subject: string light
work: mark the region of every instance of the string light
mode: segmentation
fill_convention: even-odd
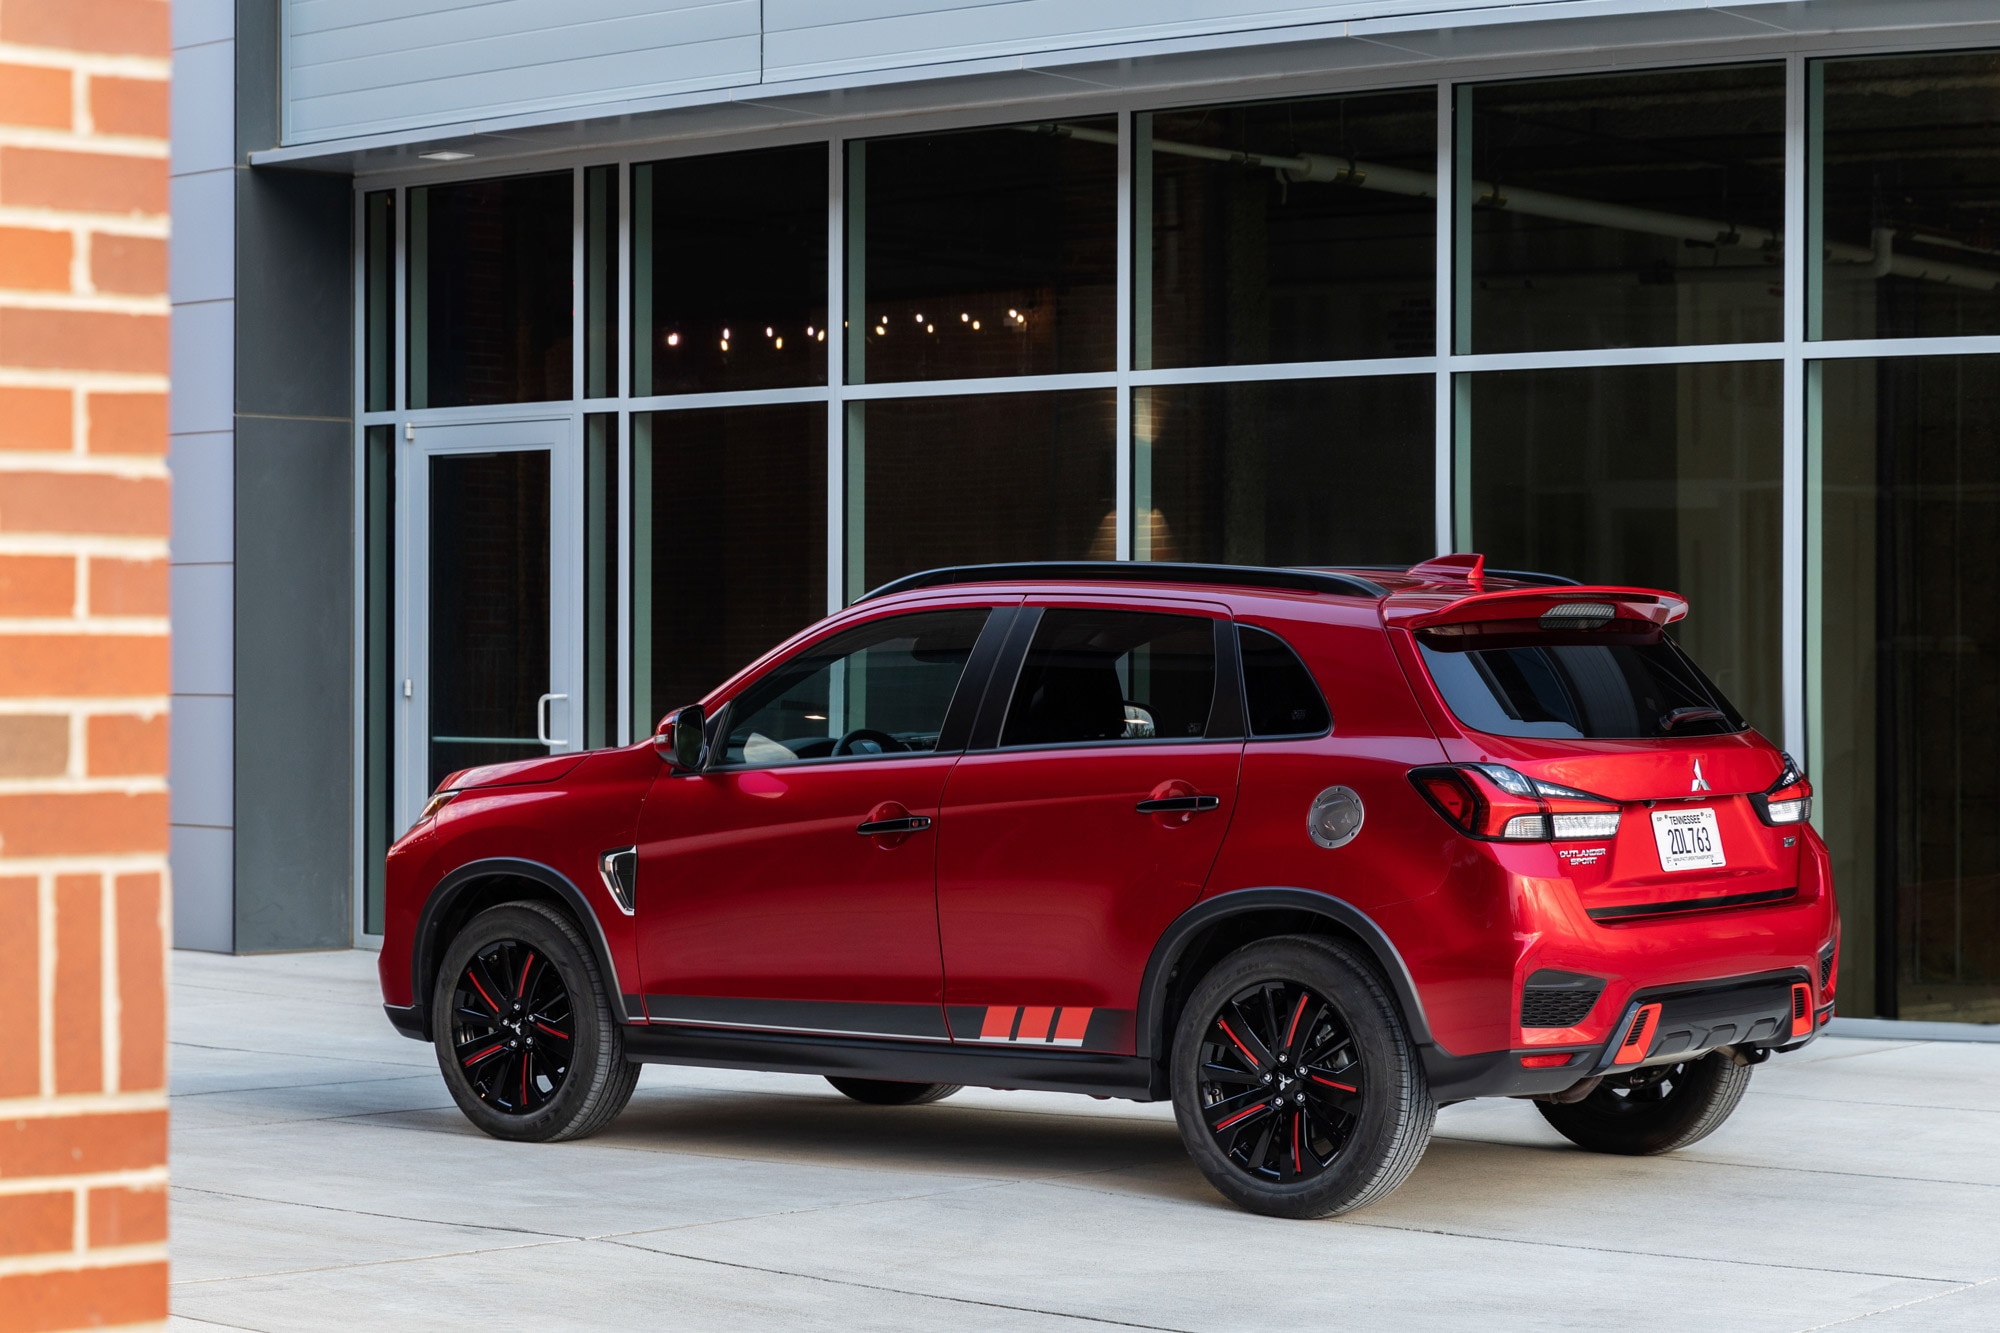
[[[722,339],[726,341],[732,336],[730,328],[725,327],[722,333]]]
[[[720,343],[721,350],[726,352],[729,348],[729,341],[726,339],[722,339]]]
[[[920,312],[915,315],[916,322],[921,323],[925,322],[924,317]]]
[[[817,340],[821,342],[825,342],[825,331],[821,330],[817,335]]]
[[[926,333],[934,333],[935,331],[934,325],[926,324]]]
[[[678,346],[679,336],[677,332],[668,334],[666,340],[667,346],[674,347]]]
[[[970,319],[969,313],[962,312],[961,317],[961,322],[968,322]]]
[[[772,337],[774,334],[773,327],[767,326],[765,333],[767,337]]]
[[[976,331],[981,328],[980,322],[975,320],[971,322],[972,329]]]
[[[775,339],[775,347],[778,349],[783,349],[784,341],[781,335]]]

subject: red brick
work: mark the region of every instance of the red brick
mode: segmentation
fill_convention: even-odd
[[[167,212],[168,165],[166,158],[115,153],[87,153],[64,150],[12,146],[0,148],[0,204],[114,214],[163,214]]]
[[[0,473],[0,532],[29,533],[76,533],[98,535],[167,536],[169,525],[169,493],[165,478],[129,478],[83,474],[20,471]]]
[[[11,777],[53,776],[62,774],[67,769],[69,744],[69,718],[60,715],[0,714],[0,776]]]
[[[88,595],[90,613],[94,615],[125,616],[165,616],[168,609],[168,568],[165,560],[129,560],[93,557],[89,562]]]
[[[167,248],[165,240],[99,233],[91,239],[91,265],[92,283],[99,292],[155,296],[165,293],[167,281]]]
[[[0,1310],[6,1311],[8,1333],[28,1333],[164,1321],[168,1314],[167,1263],[155,1263],[12,1275],[0,1279]]]
[[[133,79],[100,75],[91,77],[88,91],[93,127],[97,133],[167,138],[169,132],[168,109],[168,83],[164,80]]]
[[[167,847],[167,807],[165,793],[26,793],[0,796],[0,853],[13,857],[114,854],[164,852]]]
[[[98,875],[62,875],[55,881],[57,929],[54,1004],[54,1041],[57,1094],[96,1092],[103,1090],[103,1056],[102,877]]]
[[[67,617],[73,613],[76,559],[68,556],[0,556],[0,616]]]
[[[90,717],[86,723],[86,769],[90,776],[158,776],[166,774],[168,748],[168,717],[162,713],[151,717],[114,714]]]
[[[167,397],[163,394],[139,393],[101,393],[88,396],[88,450],[94,453],[139,454],[158,455],[166,453],[168,442],[167,419]]]
[[[154,374],[165,374],[169,360],[168,320],[166,316],[93,311],[9,308],[0,306],[0,364],[16,367]]]
[[[168,1217],[166,1192],[162,1186],[140,1188],[110,1187],[91,1190],[87,1197],[89,1244],[93,1247],[154,1243],[166,1240]]]
[[[39,982],[40,967],[38,885],[33,877],[0,878],[0,1012],[26,1016],[40,1013]],[[41,1091],[38,1058],[23,1058],[19,1051],[14,1058],[0,1060],[0,1097],[32,1096]]]
[[[169,687],[167,638],[162,635],[42,635],[34,636],[0,636],[0,697],[123,697],[165,695]]]
[[[28,1194],[0,1195],[0,1255],[17,1255],[71,1249],[74,1243],[74,1219],[75,1195],[69,1191]]]
[[[68,233],[34,228],[0,227],[0,289],[69,291],[71,287],[72,240]]]
[[[158,56],[169,55],[168,5],[162,0],[5,0],[0,6],[0,41],[72,51]]]
[[[0,1180],[146,1169],[166,1164],[166,1111],[146,1110],[32,1117],[0,1122]]]
[[[67,451],[72,447],[73,394],[68,390],[0,387],[0,451],[54,450]]]
[[[165,943],[161,922],[163,894],[160,876],[148,873],[118,876],[115,882],[120,1006],[120,1088],[125,1091],[155,1090],[165,1087],[166,1020]]]
[[[68,129],[72,126],[72,76],[66,69],[0,63],[0,124]]]

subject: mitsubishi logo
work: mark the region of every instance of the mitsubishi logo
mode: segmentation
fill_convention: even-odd
[[[1706,792],[1712,790],[1710,785],[1703,775],[1700,760],[1696,759],[1694,763],[1694,771],[1690,792]]]

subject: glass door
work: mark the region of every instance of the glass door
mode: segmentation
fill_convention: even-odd
[[[406,578],[400,615],[402,698],[397,770],[397,805],[402,826],[412,822],[438,781],[456,769],[583,749],[580,469],[568,420],[420,426],[400,446],[403,456],[399,533]]]

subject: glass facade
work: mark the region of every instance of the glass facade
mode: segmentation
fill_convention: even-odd
[[[883,582],[928,566],[1016,559],[1127,558],[1282,564],[1402,564],[1448,549],[1484,551],[1491,565],[1681,590],[1694,609],[1674,633],[1750,723],[1805,761],[1842,892],[1844,1013],[2000,1019],[2000,795],[1978,764],[2000,692],[2000,610],[1977,575],[2000,532],[1986,474],[2000,412],[2000,199],[1990,143],[2000,116],[2000,53],[1967,51],[1775,59],[1645,70],[1331,88],[1278,100],[1108,93],[1086,113],[954,119],[891,135],[859,122],[735,151],[714,142],[578,153],[571,167],[479,180],[363,181],[357,200],[357,473],[367,602],[356,667],[366,723],[357,839],[370,861],[397,821],[378,786],[448,756],[394,755],[396,633],[430,644],[436,674],[462,669],[464,718],[432,700],[433,729],[487,755],[540,753],[529,687],[577,691],[574,745],[631,740],[798,629]],[[407,485],[410,429],[560,418],[544,478],[521,455],[459,456],[451,494]],[[428,565],[429,623],[398,621],[401,562]],[[531,665],[576,645],[575,672],[540,686]],[[528,606],[537,571],[576,591]]]

